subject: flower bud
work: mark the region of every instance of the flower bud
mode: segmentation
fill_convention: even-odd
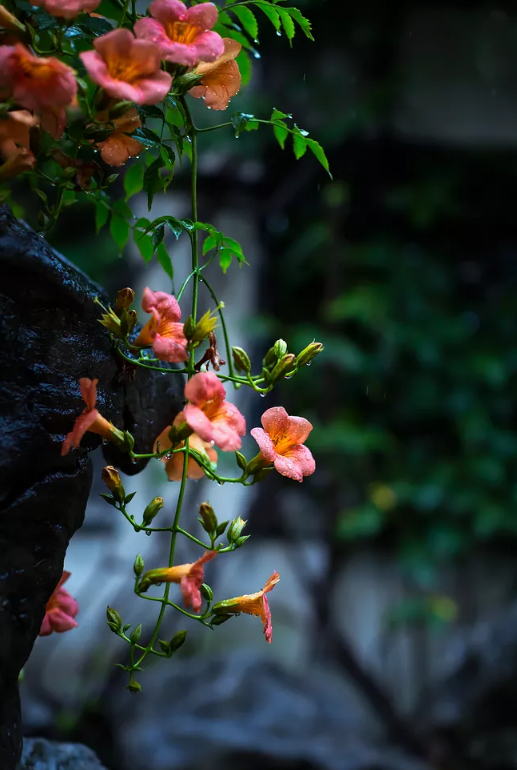
[[[207,602],[211,602],[213,599],[213,592],[210,586],[204,583],[200,586],[200,592],[203,597]]]
[[[148,526],[163,507],[164,505],[164,499],[157,496],[149,503],[144,512],[143,517],[143,521],[144,525]]]
[[[263,359],[264,368],[265,367],[271,367],[275,365],[277,361],[277,357],[274,351],[274,347],[271,347],[268,351]]]
[[[246,535],[248,536],[244,536],[240,537],[236,540],[234,544],[235,548],[239,548],[249,539],[250,535]]]
[[[234,542],[240,538],[242,531],[246,524],[246,521],[239,517],[232,521],[228,529],[227,538],[230,543]]]
[[[185,74],[175,78],[174,83],[175,91],[182,94],[185,93],[193,87],[198,85],[202,79],[203,75],[201,74],[197,74],[194,72],[191,73],[187,72]]]
[[[272,382],[277,382],[296,370],[296,358],[294,354],[286,354],[280,359],[271,372],[271,376]]]
[[[144,569],[144,561],[141,555],[139,554],[138,554],[135,559],[134,566],[134,572],[136,577],[138,577],[143,573]]]
[[[185,643],[187,636],[187,630],[180,630],[173,636],[169,643],[169,645],[171,652],[177,651]]]
[[[191,340],[196,325],[191,315],[185,321],[183,327],[183,332],[185,337],[189,340]]]
[[[123,503],[125,498],[125,491],[118,472],[113,466],[107,466],[103,468],[102,475],[102,479],[117,501]]]
[[[127,287],[118,291],[117,296],[115,307],[115,312],[120,311],[123,309],[128,310],[133,302],[135,298],[135,293],[133,289]]]
[[[232,354],[233,360],[237,370],[247,373],[251,372],[251,363],[248,355],[242,348],[238,347],[232,347]]]
[[[288,348],[287,343],[283,339],[279,339],[274,343],[273,347],[273,351],[277,359],[281,359],[286,355]]]
[[[142,632],[142,624],[139,624],[131,633],[129,638],[132,644],[136,644],[139,640]]]
[[[106,613],[108,626],[110,627],[113,632],[118,633],[120,630],[122,625],[122,621],[121,617],[117,611],[112,608],[108,606]]]
[[[121,329],[121,321],[120,319],[110,307],[101,317],[98,322],[105,327],[111,334],[117,338],[121,339],[125,336]]]
[[[126,688],[131,692],[129,693],[135,694],[141,691],[142,687],[139,683],[133,680],[128,684]]]
[[[299,353],[296,359],[296,363],[298,367],[310,364],[313,359],[322,352],[324,348],[322,343],[314,341],[303,350]]]
[[[202,525],[204,530],[209,534],[215,531],[218,525],[218,521],[214,511],[211,505],[207,502],[200,504],[199,508],[199,512],[200,516],[199,520]]]

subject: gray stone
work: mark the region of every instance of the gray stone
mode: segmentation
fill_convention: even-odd
[[[24,739],[22,757],[16,770],[107,770],[100,762],[92,750],[80,744],[64,743],[58,743],[36,738]]]

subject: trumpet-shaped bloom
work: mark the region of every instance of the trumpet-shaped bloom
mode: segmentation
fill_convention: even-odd
[[[37,160],[30,150],[30,129],[37,123],[37,119],[26,110],[8,112],[6,117],[0,120],[0,155],[4,159],[4,163],[0,165],[0,181],[14,177],[23,171],[34,168]]]
[[[103,417],[95,407],[97,395],[96,390],[98,379],[92,380],[82,377],[79,381],[82,397],[86,404],[86,408],[81,415],[77,417],[72,431],[68,433],[63,443],[61,453],[62,456],[66,455],[72,447],[77,448],[84,435],[87,431],[95,433],[112,442],[121,444],[124,440],[124,436],[122,432],[114,427],[111,423]]]
[[[196,614],[201,611],[202,600],[200,589],[204,579],[204,564],[211,560],[217,555],[217,551],[207,551],[196,562],[179,565],[167,568],[160,568],[148,571],[142,577],[139,587],[141,592],[145,592],[151,584],[158,584],[166,582],[179,584],[182,592],[185,606],[188,610],[190,606]]]
[[[56,588],[52,594],[46,606],[46,612],[39,633],[40,636],[48,636],[53,632],[62,633],[78,626],[78,624],[74,619],[79,610],[78,604],[62,586],[70,576],[71,572],[63,571],[61,578]]]
[[[117,118],[112,121],[115,127],[114,132],[105,140],[97,144],[104,162],[110,165],[119,167],[125,164],[130,158],[138,155],[142,151],[142,146],[136,139],[127,135],[142,125],[136,108],[131,108],[119,118]]]
[[[246,433],[245,419],[236,407],[225,400],[226,392],[224,387],[216,375],[212,372],[202,372],[193,376],[187,383],[185,387],[185,397],[189,401],[184,410],[185,419],[190,428],[205,441],[218,446],[224,451],[235,451],[241,447],[241,437]]]
[[[161,461],[165,463],[165,469],[169,481],[181,481],[183,473],[184,455],[183,453],[162,456]],[[197,434],[193,433],[189,438],[189,446],[199,452],[205,452],[210,462],[217,463],[218,455],[209,442],[204,441]],[[199,479],[204,476],[204,472],[202,468],[191,455],[189,456],[187,468],[187,478],[195,479]],[[172,446],[169,436],[170,425],[157,437],[153,451],[164,451]],[[178,426],[185,421],[184,413],[180,412],[174,420],[174,425]],[[177,446],[180,448],[184,446],[184,441]]]
[[[149,40],[137,40],[130,30],[119,28],[97,38],[94,42],[95,50],[87,51],[79,54],[92,81],[102,87],[111,97],[132,101],[140,105],[155,104],[163,100],[170,90],[172,79],[171,75],[161,70],[161,57],[159,47]]]
[[[153,314],[151,318],[143,328],[133,344],[140,347],[152,346],[154,353],[158,359],[172,363],[188,361],[187,340],[184,334],[183,326],[180,322],[181,312],[178,302],[173,296],[163,292],[153,292],[146,286],[143,297],[142,307],[145,312]]]
[[[95,10],[99,5],[102,0],[34,0],[34,2],[31,0],[31,4],[39,7],[43,6],[48,13],[53,16],[69,19],[75,18],[79,13],[84,12],[88,13]]]
[[[218,13],[216,6],[210,2],[205,2],[187,9],[180,0],[154,0],[149,7],[152,18],[142,18],[134,25],[137,37],[153,41],[158,45],[163,59],[190,67],[195,66],[198,61],[213,62],[224,53],[223,38],[217,33],[210,31],[217,21]]]
[[[220,615],[237,614],[241,612],[260,617],[263,623],[263,629],[267,643],[272,643],[272,631],[271,614],[268,601],[266,594],[271,591],[280,579],[279,574],[275,571],[268,579],[263,589],[253,594],[240,596],[232,599],[222,601],[214,605],[213,610],[215,614]]]
[[[74,71],[55,57],[46,58],[35,56],[20,42],[13,46],[0,46],[0,88],[6,88],[17,103],[26,109],[38,112],[50,109],[66,107],[70,105],[76,97],[77,85]]]
[[[257,442],[261,451],[261,454],[266,461],[273,463],[275,468],[280,474],[301,482],[304,476],[312,475],[315,470],[315,461],[309,449],[303,445],[312,430],[312,424],[304,418],[293,416],[289,416],[283,407],[274,407],[267,410],[262,416],[261,421],[264,428],[255,428],[250,432]]]
[[[204,98],[206,106],[216,110],[223,110],[227,108],[231,97],[237,94],[241,85],[241,76],[238,65],[235,59],[242,47],[240,43],[230,38],[223,38],[224,54],[212,63],[203,62],[199,64],[195,71],[197,75],[204,75],[200,83],[188,92],[195,98]]]

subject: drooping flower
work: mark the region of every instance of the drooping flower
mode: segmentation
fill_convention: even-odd
[[[165,455],[160,460],[165,463],[166,473],[169,481],[181,481],[183,473],[184,453],[176,453],[169,456]],[[210,443],[204,441],[197,434],[193,433],[189,438],[189,447],[207,455],[209,462],[217,463],[218,455]],[[172,447],[169,435],[171,426],[169,426],[157,437],[153,451],[163,451]],[[199,479],[204,476],[204,472],[202,468],[191,455],[189,455],[187,467],[187,478],[195,479]],[[176,417],[173,425],[178,426],[185,421],[184,413],[180,412]],[[181,442],[176,448],[182,448],[185,442]]]
[[[152,18],[139,19],[135,25],[135,33],[138,37],[153,41],[159,45],[162,59],[193,68],[198,61],[213,62],[224,53],[223,40],[219,34],[211,31],[218,19],[218,10],[212,2],[204,2],[187,9],[180,0],[154,0],[149,7]]]
[[[39,636],[48,636],[53,632],[62,633],[78,626],[78,623],[74,619],[79,610],[78,604],[62,586],[70,576],[71,572],[63,571],[62,575],[58,584],[51,596],[46,606],[46,612],[39,632]]]
[[[223,110],[227,108],[231,97],[237,94],[241,85],[241,76],[238,65],[235,59],[242,47],[240,43],[230,38],[223,38],[224,54],[212,63],[201,62],[195,70],[197,75],[204,75],[200,83],[188,92],[193,98],[204,98],[206,106],[216,110]]]
[[[36,158],[30,150],[30,129],[37,123],[37,119],[29,112],[25,110],[9,112],[4,118],[0,119],[0,156],[4,159],[4,163],[0,165],[0,182],[11,178],[26,170],[33,169],[36,163]]]
[[[61,453],[62,456],[66,455],[72,447],[77,448],[84,435],[87,431],[95,433],[110,441],[119,444],[124,443],[124,434],[103,417],[95,407],[97,395],[96,390],[98,379],[91,380],[87,378],[81,378],[79,381],[81,394],[86,404],[86,408],[81,415],[77,417],[72,431],[68,433],[63,443]]]
[[[155,354],[158,359],[172,363],[188,361],[187,340],[184,335],[183,326],[180,322],[181,312],[178,302],[172,295],[160,291],[154,292],[146,287],[143,294],[142,307],[145,312],[153,314],[151,318],[143,328],[133,344],[139,347],[152,347]]]
[[[119,28],[97,38],[94,42],[95,49],[79,54],[92,81],[102,87],[111,97],[135,102],[140,105],[155,104],[163,100],[170,90],[172,79],[171,75],[161,70],[161,57],[159,47],[149,40],[137,40],[129,29]]]
[[[142,150],[142,146],[135,138],[127,136],[142,125],[136,108],[131,108],[120,117],[111,121],[115,127],[114,132],[105,140],[98,143],[97,146],[101,153],[102,160],[109,165],[120,167],[126,163],[130,158],[138,155]],[[101,116],[96,116],[99,120]]]
[[[224,451],[234,451],[241,448],[241,437],[246,433],[245,419],[236,407],[225,400],[226,392],[224,387],[216,375],[212,372],[202,372],[193,376],[187,383],[185,387],[185,397],[189,401],[184,410],[185,419],[190,428],[203,440],[210,443],[214,443]]]
[[[37,112],[42,112],[48,109],[60,108],[69,106],[75,98],[77,90],[77,84],[74,71],[55,57],[46,58],[35,56],[22,43],[18,43],[13,46],[0,46],[0,88],[7,88],[13,99],[24,108]]]
[[[293,416],[289,416],[283,407],[273,407],[265,411],[261,419],[263,428],[253,428],[250,433],[257,442],[261,451],[261,455],[268,463],[273,463],[275,468],[280,474],[301,482],[304,476],[312,475],[315,470],[315,461],[309,449],[303,445],[312,430],[312,424],[304,418]]]
[[[151,584],[159,584],[165,582],[179,584],[182,592],[185,606],[187,609],[191,606],[195,613],[199,613],[201,608],[202,602],[200,588],[204,579],[204,564],[211,560],[217,555],[217,551],[207,551],[196,562],[179,565],[167,568],[160,568],[148,571],[142,577],[139,586],[140,592],[145,592]]]
[[[86,161],[81,159],[73,158],[67,155],[60,150],[56,150],[53,154],[54,159],[62,169],[75,169],[75,179],[76,189],[81,190],[85,190],[89,189],[91,182],[93,176],[94,178],[95,173],[100,171],[99,165],[92,161]]]
[[[75,18],[79,13],[84,12],[88,13],[95,10],[99,5],[102,0],[34,0],[34,2],[31,0],[31,4],[39,7],[43,6],[47,13],[53,16],[69,19]]]
[[[271,614],[268,599],[266,594],[271,591],[280,579],[279,574],[275,571],[268,579],[263,589],[253,594],[240,596],[217,603],[213,607],[213,612],[217,615],[222,615],[237,614],[241,612],[260,617],[263,623],[263,629],[267,643],[272,643],[272,631]]]

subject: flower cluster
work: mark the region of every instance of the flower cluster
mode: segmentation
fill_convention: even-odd
[[[208,107],[222,111],[240,88],[241,76],[235,58],[242,47],[237,41],[222,37],[212,29],[218,20],[218,11],[213,3],[207,1],[188,9],[180,0],[154,0],[149,7],[149,15],[136,20],[132,29],[120,27],[99,36],[93,42],[93,49],[80,52],[79,57],[90,80],[100,88],[94,120],[89,130],[100,137],[93,140],[105,163],[119,167],[142,151],[142,144],[130,135],[142,125],[134,105],[154,105],[164,100],[174,87],[175,75],[194,98],[204,98]],[[0,100],[9,105],[9,111],[0,120],[0,182],[34,168],[37,160],[28,130],[34,126],[58,140],[62,137],[68,122],[67,112],[79,109],[77,71],[55,56],[41,56],[31,47],[23,25],[3,8],[0,24],[13,32],[0,47]],[[79,15],[90,14],[99,6],[100,0],[36,0],[33,5],[41,7],[49,14],[69,23]],[[121,101],[128,104],[125,111],[115,116],[110,111]]]

